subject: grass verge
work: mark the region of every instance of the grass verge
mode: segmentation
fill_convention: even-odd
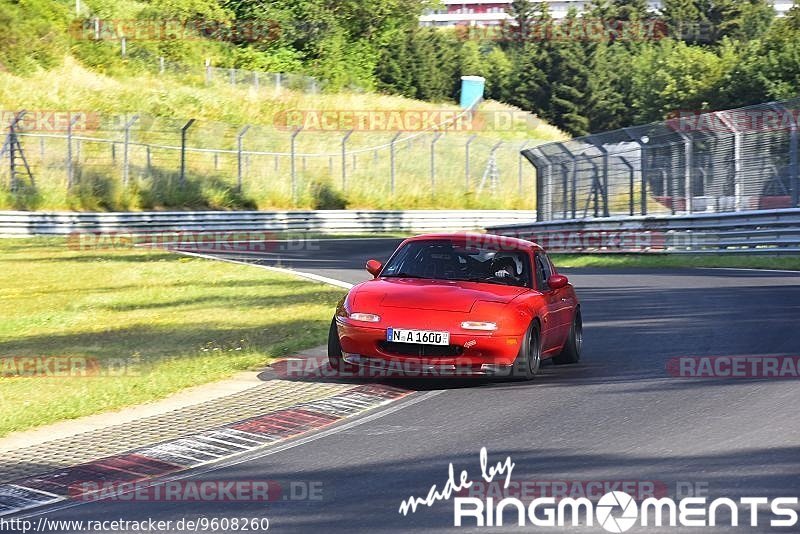
[[[10,432],[159,399],[187,387],[224,378],[237,371],[257,368],[275,357],[320,344],[325,337],[333,307],[344,291],[259,269],[147,250],[71,251],[63,239],[0,240],[0,307],[4,312],[0,317],[0,437]],[[24,368],[22,357],[38,358],[37,362],[89,362],[87,376],[69,370],[65,376],[13,376]]]
[[[680,255],[608,254],[582,255],[552,254],[552,261],[556,266],[566,268],[597,267],[620,268],[681,268],[704,267],[766,269],[789,270],[800,270],[800,255],[783,256],[723,255]]]

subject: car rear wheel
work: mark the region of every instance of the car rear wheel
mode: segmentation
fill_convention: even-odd
[[[540,337],[538,323],[534,321],[529,327],[526,333],[517,358],[514,363],[512,373],[514,377],[528,380],[532,379],[538,374],[541,364],[541,350]]]
[[[553,358],[553,363],[557,365],[568,364],[573,364],[579,362],[581,356],[582,346],[582,318],[579,308],[576,312],[567,340],[561,353]]]

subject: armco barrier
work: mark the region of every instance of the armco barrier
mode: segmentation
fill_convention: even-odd
[[[66,235],[76,232],[119,232],[136,233],[168,231],[246,231],[283,232],[355,233],[450,231],[469,229],[481,229],[488,226],[513,224],[535,220],[535,211],[495,210],[417,210],[395,211],[367,210],[316,211],[162,212],[90,213],[64,212],[34,212],[0,211],[0,235],[13,236],[36,235]]]
[[[616,217],[576,220],[566,220],[521,224],[490,225],[486,228],[493,233],[527,239],[537,242],[550,252],[565,253],[681,253],[706,254],[735,253],[787,254],[800,253],[800,209],[752,211],[736,213],[651,217]]]

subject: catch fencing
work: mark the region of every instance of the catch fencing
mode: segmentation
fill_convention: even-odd
[[[37,190],[43,197],[62,201],[77,188],[149,191],[157,207],[164,196],[180,197],[183,192],[207,187],[215,191],[235,191],[260,200],[259,205],[287,208],[309,206],[315,183],[324,183],[359,204],[385,208],[415,206],[434,198],[443,200],[434,204],[454,208],[465,206],[485,208],[533,207],[534,199],[524,193],[529,191],[535,175],[519,151],[538,142],[519,139],[504,140],[485,132],[459,131],[447,127],[451,120],[420,131],[313,129],[285,125],[234,125],[188,118],[181,120],[141,114],[110,116],[89,111],[57,112],[30,110],[26,112],[4,112],[0,150],[0,187],[19,197]]]
[[[537,170],[537,221],[550,221],[621,216],[671,215],[797,208],[799,204],[800,182],[798,178],[798,116],[800,112],[800,98],[730,110],[714,112],[676,111],[668,120],[546,144],[524,150],[523,154]]]

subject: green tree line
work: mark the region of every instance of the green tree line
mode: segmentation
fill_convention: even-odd
[[[673,113],[686,110],[716,110],[797,96],[800,85],[800,8],[796,4],[785,17],[778,18],[769,0],[664,0],[660,13],[649,12],[645,0],[594,0],[583,13],[571,9],[564,19],[554,20],[543,2],[516,0],[509,6],[510,22],[494,30],[470,28],[445,31],[413,27],[382,50],[383,57],[376,73],[381,88],[420,98],[456,98],[459,87],[453,81],[463,74],[481,75],[487,79],[487,96],[534,112],[573,135],[578,135],[663,119]]]
[[[800,77],[800,8],[796,4],[785,17],[777,17],[769,0],[664,0],[659,13],[648,11],[646,0],[594,0],[582,13],[572,9],[564,19],[554,20],[544,2],[514,0],[509,6],[510,21],[497,29],[420,27],[418,20],[424,9],[437,7],[433,0],[163,0],[81,0],[92,16],[150,21],[178,21],[198,30],[200,39],[186,39],[184,34],[129,44],[128,64],[160,56],[197,65],[210,56],[215,65],[266,71],[300,72],[324,79],[330,91],[352,88],[382,91],[430,101],[458,99],[460,75],[481,75],[487,79],[486,96],[527,109],[574,135],[662,119],[678,110],[715,110],[796,96]],[[0,0],[0,69],[21,72],[54,66],[68,52],[92,68],[108,70],[121,63],[117,43],[74,38],[74,0]],[[232,32],[223,39],[202,32],[210,23],[235,29],[245,23],[270,30],[247,34]]]

